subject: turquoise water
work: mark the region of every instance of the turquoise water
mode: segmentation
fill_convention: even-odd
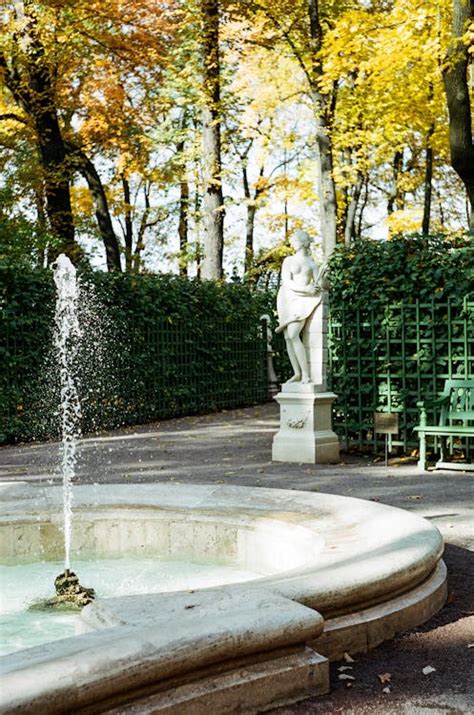
[[[257,574],[230,566],[152,559],[107,559],[95,561],[74,561],[71,569],[78,575],[82,586],[95,588],[97,598],[194,589],[216,586],[225,583],[245,581],[254,578]],[[53,613],[36,613],[27,611],[29,603],[54,596],[54,578],[65,569],[63,562],[38,562],[38,563],[7,566],[0,566],[0,655],[6,654],[59,639],[74,635],[79,616],[75,614]]]

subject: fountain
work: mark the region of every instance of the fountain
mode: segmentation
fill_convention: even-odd
[[[443,540],[437,528],[412,513],[377,503],[333,495],[287,490],[209,485],[129,484],[75,486],[73,521],[71,505],[71,484],[74,476],[80,408],[69,362],[74,356],[73,338],[78,337],[76,272],[64,256],[56,264],[55,279],[59,292],[56,344],[60,363],[63,416],[63,489],[21,483],[0,485],[0,562],[20,564],[58,560],[66,552],[61,582],[78,587],[70,568],[70,560],[149,559],[232,567],[241,573],[239,579],[225,574],[212,584],[180,586],[171,593],[160,592],[146,583],[143,593],[92,599],[79,613],[80,634],[0,657],[2,674],[1,713],[46,712],[51,715],[69,712],[118,713],[253,712],[329,691],[328,661],[371,649],[401,631],[423,623],[441,608],[446,598],[446,569],[442,560]],[[65,529],[58,517],[58,506],[63,503]],[[311,449],[316,441],[310,424]],[[306,394],[307,384],[303,382],[299,392]]]
[[[75,366],[81,333],[78,317],[79,288],[75,268],[66,254],[60,254],[52,265],[57,292],[55,315],[54,348],[59,369],[60,391],[61,442],[61,471],[63,483],[64,553],[64,571],[57,576],[54,583],[56,594],[53,598],[33,603],[30,608],[34,610],[58,609],[63,610],[80,610],[94,599],[95,594],[93,589],[82,586],[76,574],[70,570],[70,560],[72,525],[72,485],[75,475],[77,456],[77,441],[80,434],[81,406],[75,378]]]
[[[24,712],[27,706],[37,712],[123,712],[126,707],[156,708],[163,712],[186,712],[185,707],[206,707],[212,712],[230,712],[240,704],[250,712],[273,704],[328,691],[328,661],[371,649],[393,635],[422,623],[441,608],[446,598],[446,570],[442,560],[443,541],[436,527],[412,513],[373,502],[317,493],[211,485],[119,484],[75,486],[72,559],[157,558],[226,565],[255,574],[243,583],[222,582],[211,587],[191,586],[168,594],[144,590],[143,594],[100,598],[83,608],[79,617],[82,634],[38,646],[0,658],[3,673],[0,712]],[[61,488],[17,484],[1,486],[0,559],[3,563],[25,563],[59,558],[63,548],[58,508],[62,498]]]

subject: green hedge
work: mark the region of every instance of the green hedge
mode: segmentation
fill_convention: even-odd
[[[84,432],[161,418],[256,403],[267,399],[264,344],[258,320],[262,312],[275,316],[275,292],[253,291],[240,284],[226,284],[188,280],[173,276],[105,274],[82,270],[81,278],[92,298],[82,306],[86,336],[78,370],[83,398]],[[460,303],[474,288],[474,251],[471,236],[457,238],[412,236],[384,242],[363,239],[347,248],[338,247],[331,261],[331,312],[338,322],[343,311],[345,326],[355,326],[363,310],[376,316],[379,323],[390,306],[421,302]],[[4,261],[0,266],[0,432],[7,441],[41,439],[57,435],[57,386],[52,378],[50,351],[54,296],[51,271],[23,268]],[[351,410],[357,391],[357,424],[349,430],[359,441],[371,430],[359,417],[383,406],[366,386],[359,390],[353,377],[354,365],[362,365],[360,356],[378,349],[361,331],[345,330],[344,340],[332,340],[333,388],[339,396],[337,419],[339,425],[355,416],[340,412],[344,405]],[[274,335],[275,364],[277,375],[284,381],[290,372],[283,339]],[[408,324],[404,330],[404,341],[416,340],[417,328]],[[412,397],[406,397],[402,407],[414,417]]]
[[[331,334],[330,349],[331,385],[338,398],[335,404],[334,424],[345,443],[373,447],[376,442],[373,426],[373,411],[392,411],[400,414],[400,435],[390,441],[406,449],[418,443],[413,428],[418,422],[417,400],[441,390],[447,377],[474,377],[474,252],[472,235],[449,239],[443,236],[426,237],[410,236],[381,243],[365,240],[337,249],[331,261]]]
[[[51,341],[54,288],[50,272],[16,267],[12,264],[0,263],[0,441],[11,440],[24,434],[28,437],[35,435],[31,423],[35,420],[29,409],[29,405],[43,403],[41,384],[44,377],[44,367]],[[48,415],[48,419],[53,419],[53,415]]]
[[[81,278],[87,300],[80,303],[85,337],[76,370],[82,396],[83,430],[87,432],[168,417],[252,404],[267,400],[266,346],[259,320],[260,315],[268,310],[271,299],[242,285],[186,280],[175,276],[119,275],[82,271]],[[2,313],[0,328],[0,431],[6,441],[48,438],[58,435],[57,392],[51,347],[54,304],[54,289],[51,271],[20,269],[0,263]]]
[[[336,309],[383,309],[388,305],[398,302],[430,301],[433,297],[440,300],[455,299],[461,300],[474,289],[474,240],[472,234],[449,238],[442,236],[427,237],[416,235],[401,237],[382,242],[366,239],[355,242],[348,247],[338,247],[331,260],[331,302]]]

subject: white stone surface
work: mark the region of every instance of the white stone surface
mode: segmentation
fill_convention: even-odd
[[[277,298],[277,308],[279,324],[275,332],[283,332],[289,357],[294,373],[288,382],[314,383],[326,390],[326,375],[325,368],[327,361],[327,312],[328,308],[327,281],[325,277],[327,265],[316,265],[310,253],[311,237],[304,231],[297,231],[290,240],[296,253],[285,258],[282,264],[281,283]]]
[[[339,439],[332,429],[331,408],[336,396],[330,392],[319,392],[319,386],[313,384],[291,383],[285,383],[275,398],[280,405],[280,428],[273,439],[272,454],[272,461],[304,463],[336,463],[339,459]]]
[[[289,357],[294,373],[275,397],[280,406],[280,428],[273,440],[272,457],[273,461],[304,463],[336,463],[339,458],[339,441],[332,429],[331,406],[337,395],[327,392],[327,375],[328,353],[327,342],[329,301],[325,274],[326,266],[316,266],[310,254],[310,237],[305,231],[299,231],[291,238],[296,254],[286,257],[282,264],[281,285],[277,299],[277,308],[279,320],[278,332],[283,332]]]
[[[320,391],[327,391],[327,375],[328,353],[327,339],[328,329],[328,313],[329,297],[327,291],[323,291],[321,297],[321,302],[317,309],[311,314],[304,327],[302,335],[302,339],[305,349],[309,366],[310,382],[318,387]]]
[[[395,596],[387,602],[357,610],[356,606],[351,614],[331,617],[325,621],[324,631],[311,645],[330,660],[340,660],[346,651],[353,654],[371,650],[396,634],[412,628],[426,621],[444,605],[447,595],[447,571],[444,562],[440,561],[432,574],[422,584],[399,596]]]
[[[95,628],[104,629],[16,653],[0,660],[2,671],[2,687],[0,697],[0,712],[14,712],[28,706],[31,712],[57,713],[98,703],[111,697],[149,687],[162,680],[184,676],[191,671],[259,653],[304,643],[315,638],[322,632],[323,620],[318,613],[269,591],[238,586],[234,589],[218,589],[178,594],[161,594],[104,600],[83,611],[83,620]]]
[[[287,705],[301,699],[301,693],[306,693],[312,696],[328,693],[329,687],[328,660],[307,647],[301,650],[247,665],[243,669],[241,664],[234,669],[202,678],[197,682],[176,686],[167,691],[155,693],[109,710],[110,715],[150,715],[158,713],[169,715],[200,715],[207,713],[223,715],[261,712],[268,709],[269,701],[272,707]]]
[[[156,523],[170,524],[180,520],[193,530],[196,524],[218,525],[209,532],[218,542],[222,563],[236,561],[241,566],[259,566],[269,575],[258,581],[289,589],[284,595],[313,604],[319,610],[342,607],[353,602],[355,590],[359,602],[389,596],[394,587],[408,589],[430,574],[441,557],[444,543],[439,531],[427,521],[410,512],[369,501],[318,493],[244,487],[149,484],[151,485],[78,486],[75,490],[75,505],[78,533],[89,532],[87,550],[105,555],[118,552],[122,530],[130,519],[146,538],[156,532]],[[44,540],[51,532],[45,527],[59,524],[61,504],[61,489],[16,484],[14,490],[0,489],[1,502],[0,532],[8,537],[0,541],[0,558],[8,560],[8,548],[19,549],[20,554],[27,553],[30,560],[40,557],[56,558],[58,553]],[[201,559],[203,553],[195,550],[203,541],[194,539],[182,542],[183,552],[174,547],[174,553],[184,557]],[[127,545],[126,555],[142,552],[140,539]],[[157,551],[160,555],[169,538],[163,526],[164,540],[157,538]],[[118,526],[99,530],[90,528],[94,521]],[[16,541],[11,538],[11,524],[15,529]],[[292,567],[288,578],[288,563]],[[54,537],[53,546],[59,543]]]

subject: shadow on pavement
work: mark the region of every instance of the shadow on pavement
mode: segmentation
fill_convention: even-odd
[[[414,629],[413,633],[425,633],[467,617],[474,616],[474,552],[452,544],[445,544],[444,559],[448,569],[448,599],[443,609],[426,623]]]

